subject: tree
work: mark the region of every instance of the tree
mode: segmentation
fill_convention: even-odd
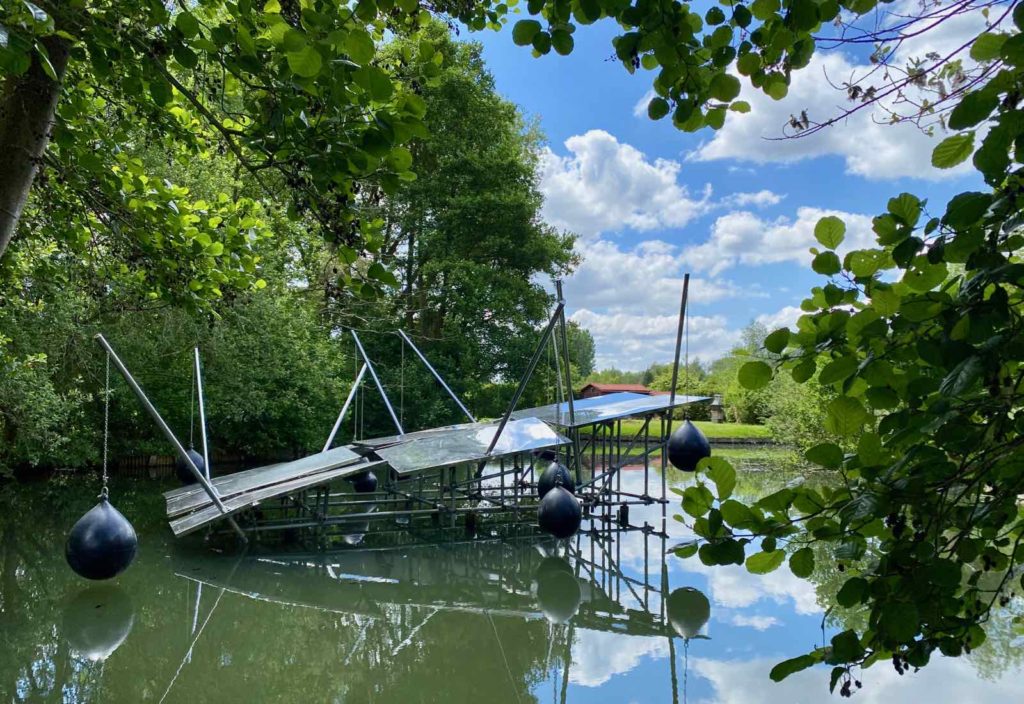
[[[743,546],[760,537],[760,549],[744,559],[749,570],[760,573],[776,568],[787,556],[794,573],[806,577],[815,567],[813,548],[825,543],[841,565],[851,565],[836,598],[840,606],[864,608],[867,625],[842,631],[826,647],[777,665],[771,676],[776,680],[822,661],[833,665],[831,685],[850,695],[851,668],[889,660],[899,672],[926,665],[933,654],[961,655],[983,644],[992,610],[1009,599],[1024,550],[1024,527],[1018,497],[1024,489],[1024,385],[1024,240],[1020,228],[1024,121],[1021,100],[1024,5],[1003,7],[969,49],[986,76],[957,95],[945,122],[954,133],[934,147],[932,163],[947,169],[971,158],[988,189],[958,194],[940,212],[929,213],[928,202],[906,192],[889,200],[886,211],[873,220],[877,246],[837,255],[846,227],[837,217],[824,217],[815,228],[814,269],[828,280],[803,301],[797,328],[773,331],[764,342],[777,359],[749,361],[738,372],[747,389],[763,389],[774,376],[786,374],[799,384],[816,378],[832,397],[825,406],[824,428],[843,439],[810,447],[805,456],[836,478],[829,486],[790,486],[749,505],[729,501],[731,466],[718,459],[705,462],[706,478],[720,490],[716,499],[704,482],[686,490],[695,529],[709,541],[698,550],[705,563],[744,561]]]

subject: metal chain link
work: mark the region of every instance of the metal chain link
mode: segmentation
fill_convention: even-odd
[[[107,499],[109,495],[108,484],[108,456],[109,434],[109,412],[111,388],[110,381],[110,353],[108,352],[106,356],[106,368],[104,398],[104,420],[103,443],[102,472],[102,486],[99,498],[103,500]]]

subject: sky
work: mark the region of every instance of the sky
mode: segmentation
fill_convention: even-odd
[[[545,198],[543,214],[548,223],[576,233],[581,266],[564,282],[568,313],[595,337],[597,367],[635,370],[672,359],[683,272],[690,272],[689,356],[708,361],[728,352],[752,320],[773,328],[795,323],[801,300],[823,279],[809,268],[814,225],[823,215],[836,214],[847,222],[846,249],[872,246],[871,218],[885,210],[887,199],[907,191],[929,200],[928,212],[941,215],[951,195],[982,185],[968,165],[944,172],[930,166],[930,152],[943,133],[930,137],[915,126],[880,124],[880,111],[862,110],[843,123],[808,138],[776,141],[790,115],[806,109],[814,121],[827,119],[848,103],[833,85],[868,69],[867,57],[839,51],[819,52],[808,67],[794,75],[788,98],[776,103],[745,83],[740,98],[753,105],[749,114],[730,113],[722,130],[686,134],[674,128],[670,120],[652,121],[645,115],[654,73],[642,69],[631,76],[613,56],[611,40],[619,32],[617,24],[606,20],[576,30],[574,53],[533,58],[529,49],[512,44],[510,26],[499,32],[461,33],[484,45],[484,58],[500,92],[539,123],[549,142],[542,153],[540,186]],[[897,62],[956,47],[985,29],[983,17],[976,14],[949,21],[899,49]],[[908,10],[911,0],[897,0],[886,12]]]

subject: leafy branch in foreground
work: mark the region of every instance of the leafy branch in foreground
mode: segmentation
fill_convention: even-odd
[[[991,190],[964,192],[952,198],[941,215],[929,216],[926,202],[906,192],[889,200],[886,212],[873,219],[877,247],[842,252],[846,225],[836,217],[825,217],[816,225],[812,267],[829,281],[813,289],[795,330],[777,329],[763,343],[776,357],[749,362],[739,369],[738,380],[749,389],[764,388],[776,374],[789,374],[799,384],[814,378],[837,394],[827,403],[825,427],[840,440],[818,444],[806,451],[806,459],[829,475],[827,484],[789,486],[747,506],[731,498],[733,469],[720,459],[706,460],[700,480],[683,492],[683,510],[694,519],[693,530],[707,542],[684,549],[708,564],[744,563],[752,573],[776,570],[787,557],[793,574],[807,578],[815,567],[812,546],[825,543],[848,576],[837,594],[838,605],[867,611],[866,627],[837,633],[830,645],[777,665],[770,675],[777,680],[818,663],[833,664],[832,687],[850,695],[851,668],[890,660],[899,672],[924,666],[936,651],[951,657],[969,652],[984,642],[992,608],[1013,598],[1024,552],[1024,524],[1019,497],[1024,493],[1024,249],[1021,209],[1024,192],[1024,112],[1021,108],[1024,35],[1013,32],[986,41],[999,44],[996,70],[988,84],[963,96],[948,118],[951,128],[962,130],[936,145],[932,162],[945,169],[971,158]],[[1024,27],[1024,5],[1012,13],[1017,27]],[[760,539],[760,550],[747,555],[744,547]]]

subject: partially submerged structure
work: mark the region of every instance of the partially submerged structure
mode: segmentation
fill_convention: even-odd
[[[213,478],[210,473],[198,352],[195,357],[204,463],[195,461],[196,454],[185,449],[103,336],[96,338],[172,445],[184,466],[198,482],[166,493],[168,519],[175,536],[229,528],[242,538],[284,536],[322,549],[366,530],[412,532],[422,524],[455,526],[461,519],[470,532],[480,529],[484,520],[503,523],[536,523],[538,500],[536,487],[540,474],[554,459],[563,462],[575,477],[575,497],[581,502],[583,520],[628,526],[630,504],[666,503],[667,444],[675,408],[708,399],[676,395],[674,372],[672,392],[660,396],[625,392],[578,400],[573,398],[563,300],[559,283],[557,304],[505,414],[498,420],[478,421],[406,334],[398,333],[469,420],[464,424],[406,432],[356,331],[350,331],[362,364],[348,396],[321,452],[299,459]],[[397,430],[394,435],[353,441],[344,447],[331,447],[367,373],[379,393]],[[553,346],[561,402],[522,410],[516,408],[547,346]],[[628,464],[644,471],[643,491],[623,490],[620,473]],[[685,278],[676,347],[675,372],[679,365],[679,346],[684,325],[688,283]],[[623,434],[623,420],[639,419],[639,428]]]

